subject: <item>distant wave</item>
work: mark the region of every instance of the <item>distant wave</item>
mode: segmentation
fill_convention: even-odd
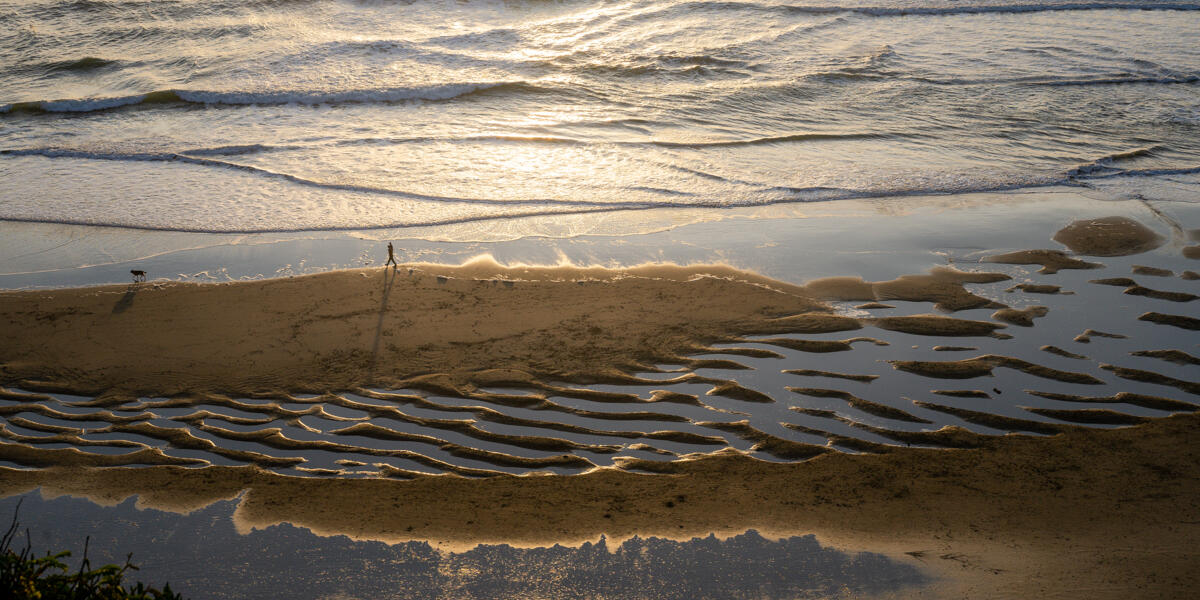
[[[326,91],[289,91],[267,92],[213,91],[172,89],[134,95],[100,98],[69,99],[22,102],[0,105],[0,113],[82,113],[95,112],[136,105],[190,104],[209,105],[333,104],[398,102],[416,100],[436,101],[447,100],[489,90],[538,91],[544,89],[531,84],[513,81],[506,82],[452,83],[424,86],[404,87],[370,90]]]
[[[875,17],[887,17],[917,15],[947,15],[997,13],[1014,13],[1113,10],[1195,11],[1200,9],[1200,3],[1187,1],[1174,1],[1143,2],[1124,0],[1110,1],[1058,2],[1048,1],[1005,4],[998,2],[930,2],[927,6],[908,4],[897,6],[876,5],[796,4],[718,0],[697,0],[672,4],[666,4],[655,9],[626,16],[623,18],[644,21],[665,15],[690,14],[695,12],[746,11],[792,14],[826,14],[849,13]]]
[[[736,147],[741,146],[751,146],[804,141],[828,141],[874,139],[900,137],[908,137],[904,134],[888,133],[850,133],[842,134],[820,133],[797,134],[765,137],[741,140],[684,142],[656,141],[648,143],[656,146],[672,148]]]
[[[1120,9],[1143,10],[1196,10],[1200,7],[1197,3],[1162,1],[1155,2],[1117,1],[1065,2],[1035,2],[1016,4],[987,3],[952,5],[934,3],[930,6],[859,6],[774,4],[716,0],[699,0],[675,5],[668,8],[743,9],[784,10],[788,11],[825,13],[834,12],[855,12],[873,15],[934,14],[955,14],[985,12],[1022,12]],[[50,5],[46,9],[95,10],[124,9],[130,5],[145,6],[145,1],[128,2],[85,0],[67,0],[58,4]],[[284,7],[315,2],[318,0],[266,0],[255,4]],[[217,6],[243,4],[232,2],[215,2]],[[453,41],[461,36],[449,35],[443,39]],[[176,9],[186,13],[187,7],[185,3]]]
[[[1135,84],[1185,84],[1200,83],[1200,75],[1183,75],[1160,77],[1129,74],[1105,76],[1059,77],[1034,76],[1001,78],[958,78],[940,79],[921,77],[912,77],[907,80],[934,85],[954,86],[959,85],[994,85],[1011,84],[1041,86],[1079,86]]]
[[[915,5],[889,6],[880,5],[872,6],[797,4],[777,4],[731,1],[698,0],[664,7],[662,11],[676,11],[689,9],[702,10],[754,10],[766,12],[813,14],[852,13],[880,17],[916,15],[945,15],[995,13],[1014,13],[1103,10],[1172,10],[1191,11],[1200,10],[1200,3],[1163,1],[1157,2],[1116,1],[1068,2],[1039,2],[1004,4],[998,3],[983,3],[973,4],[968,2],[944,3],[932,3],[928,6]]]
[[[810,13],[823,14],[841,12],[849,12],[872,16],[943,15],[991,13],[1016,13],[1095,10],[1169,10],[1192,11],[1200,10],[1200,3],[1184,2],[1125,2],[1082,2],[1060,3],[999,4],[921,6],[903,6],[897,7],[877,6],[871,7],[782,5],[777,7],[788,12]],[[715,4],[736,5],[742,3],[725,3],[701,2],[696,4]]]
[[[194,156],[234,156],[304,148],[303,146],[293,145],[278,145],[248,144],[246,145],[236,145],[207,148],[200,148],[190,149],[182,152],[179,154]]]
[[[58,61],[42,65],[46,70],[59,71],[87,71],[117,65],[121,63],[121,61],[88,56],[77,59]]]
[[[1146,77],[1142,76],[1087,78],[1052,80],[1029,82],[1034,85],[1064,86],[1081,85],[1108,85],[1131,84],[1188,84],[1200,82],[1200,76],[1194,75],[1172,77]]]
[[[636,76],[662,74],[675,75],[687,75],[713,73],[723,73],[744,75],[746,70],[755,68],[756,64],[745,59],[701,53],[688,53],[665,50],[658,52],[637,52],[621,56],[619,60],[596,53],[594,49],[584,48],[570,53],[531,63],[573,73],[591,73],[620,76]]]
[[[1128,169],[1115,170],[1110,172],[1091,175],[1090,174],[1079,178],[1086,179],[1100,179],[1122,177],[1155,176],[1195,174],[1200,173],[1200,166],[1192,166],[1190,167],[1164,168]]]
[[[1154,157],[1167,148],[1162,145],[1153,145],[1110,154],[1077,166],[1067,171],[1066,176],[1069,182],[1130,177],[1162,176],[1195,174],[1200,173],[1200,166],[1165,167],[1125,168],[1118,165],[1122,162],[1137,158]]]
[[[109,68],[124,67],[129,65],[123,61],[114,59],[108,59],[92,56],[85,56],[80,58],[19,64],[8,68],[9,74],[26,74],[43,75],[53,73],[84,73]]]
[[[318,149],[327,145],[344,147],[349,146],[388,144],[455,143],[485,143],[490,142],[603,147],[601,146],[684,148],[700,149],[705,148],[742,147],[812,141],[846,141],[870,139],[889,139],[923,137],[923,134],[916,134],[896,132],[860,132],[856,133],[803,133],[742,139],[682,141],[660,140],[587,140],[557,136],[534,136],[490,134],[455,137],[425,136],[397,137],[372,137],[340,140],[325,144],[307,145],[285,144],[278,145],[264,144],[250,144],[188,149],[176,154],[193,157],[234,156],[294,150]],[[20,153],[64,156],[63,152],[76,151],[53,148],[39,149],[0,150],[0,154],[16,155]],[[171,154],[153,154],[149,156],[175,156]],[[127,156],[142,156],[139,154],[131,154]]]
[[[873,133],[803,133],[742,139],[681,141],[661,140],[583,140],[565,137],[547,136],[491,135],[476,135],[453,138],[435,137],[385,138],[370,138],[340,142],[339,145],[351,145],[375,143],[470,142],[512,142],[538,144],[552,144],[590,146],[629,146],[636,147],[653,146],[665,148],[708,148],[754,146],[793,142],[880,139],[916,137],[912,134],[887,132]]]
[[[1071,169],[1066,173],[1067,177],[1072,178],[1095,176],[1105,172],[1124,171],[1114,165],[1118,162],[1135,158],[1154,156],[1166,147],[1160,145],[1145,147],[1115,153],[1101,157]]]

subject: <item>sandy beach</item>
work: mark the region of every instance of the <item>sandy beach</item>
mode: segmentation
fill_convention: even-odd
[[[523,548],[635,537],[734,537],[752,528],[770,537],[816,534],[825,545],[884,553],[933,576],[933,584],[892,590],[893,597],[1186,597],[1196,584],[1196,325],[1186,226],[1182,237],[1122,215],[1061,222],[1042,248],[988,252],[965,265],[955,263],[875,282],[856,275],[789,283],[741,269],[711,264],[624,267],[504,266],[489,257],[458,266],[418,262],[235,283],[193,283],[176,281],[0,292],[3,388],[0,491],[85,497],[107,506],[136,495],[139,506],[182,513],[240,497],[233,519],[240,532],[289,523],[321,534],[397,544],[419,539],[450,551],[503,542]],[[1120,319],[1111,307],[1067,309],[1095,327],[1047,324],[1063,318],[1059,303],[1087,308],[1089,295],[1120,294]],[[1001,391],[1024,394],[1015,407]]]
[[[0,0],[0,519],[13,519],[0,558],[30,567],[0,597],[55,584],[32,557],[69,551],[64,569],[85,580],[89,566],[133,560],[123,580],[199,600],[485,600],[521,598],[633,600],[1064,599],[1194,598],[1200,588],[1200,439],[1200,5],[1193,0],[765,0],[491,1]]]

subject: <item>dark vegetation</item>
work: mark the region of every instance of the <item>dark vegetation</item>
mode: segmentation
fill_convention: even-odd
[[[0,598],[22,600],[182,600],[182,596],[171,591],[169,584],[160,589],[146,586],[140,582],[130,587],[123,586],[123,579],[128,571],[138,569],[131,562],[132,555],[127,556],[124,566],[106,565],[92,570],[87,555],[87,540],[79,569],[73,574],[62,560],[70,556],[70,552],[64,551],[39,557],[35,557],[27,528],[25,546],[19,551],[12,550],[12,544],[20,530],[15,510],[11,524],[0,539]]]

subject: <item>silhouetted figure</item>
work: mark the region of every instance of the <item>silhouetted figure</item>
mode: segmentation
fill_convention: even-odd
[[[143,270],[131,270],[134,282],[146,282],[146,272]]]
[[[387,246],[388,250],[388,259],[386,264],[385,262],[385,267],[389,265],[398,266],[398,264],[394,256],[394,250],[393,245],[390,241]]]

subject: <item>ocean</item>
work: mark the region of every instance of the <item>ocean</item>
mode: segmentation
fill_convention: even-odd
[[[668,208],[731,207],[1070,186],[1096,199],[1196,199],[1200,190],[1200,4],[1185,1],[943,0],[537,2],[289,0],[2,0],[0,18],[0,220],[210,233],[288,232],[388,229],[469,222],[484,230],[523,217]]]

